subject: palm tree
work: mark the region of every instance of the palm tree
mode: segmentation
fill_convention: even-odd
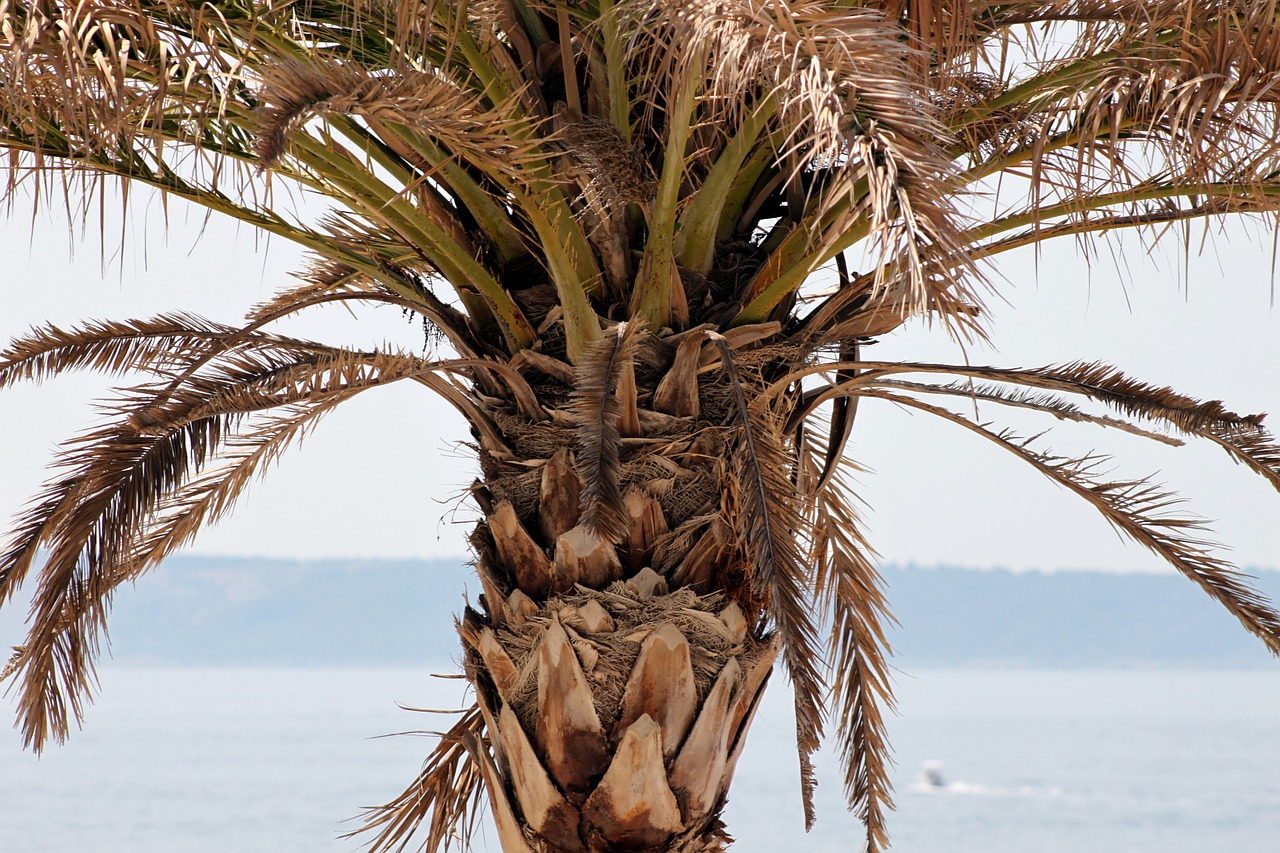
[[[407,380],[441,396],[466,417],[482,473],[471,492],[483,515],[471,538],[483,597],[459,622],[475,704],[439,742],[419,780],[367,818],[375,849],[394,849],[421,829],[428,851],[448,847],[487,795],[504,851],[720,850],[729,842],[719,817],[748,728],[777,656],[794,688],[802,795],[812,822],[810,762],[828,724],[839,744],[849,802],[867,828],[868,850],[888,845],[886,602],[847,487],[843,453],[860,399],[885,399],[991,441],[1095,507],[1113,527],[1171,563],[1280,654],[1280,617],[1153,484],[1108,478],[1100,455],[1061,456],[976,414],[1014,409],[1176,443],[1203,439],[1280,488],[1280,450],[1257,416],[1243,416],[1090,361],[1024,369],[868,360],[864,348],[916,316],[930,317],[941,335],[981,337],[988,263],[1005,251],[1066,235],[1085,242],[1124,228],[1159,235],[1227,215],[1271,216],[1280,206],[1280,12],[1273,0],[1040,0],[852,3],[767,0],[519,0],[250,2],[246,0],[6,0],[0,4],[0,143],[9,153],[9,190],[49,185],[85,205],[110,177],[201,206],[302,245],[315,257],[301,279],[230,327],[183,314],[37,330],[12,344],[0,361],[0,387],[84,368],[135,377],[113,402],[114,421],[66,445],[57,475],[21,519],[0,559],[0,603],[37,572],[28,636],[3,673],[17,681],[19,725],[31,749],[64,738],[86,702],[113,589],[144,574],[228,510],[246,484],[335,406],[369,389]],[[273,332],[277,319],[332,303],[397,306],[421,318],[437,341],[437,355],[338,347]],[[322,215],[289,214],[280,196],[298,190],[326,200]]]

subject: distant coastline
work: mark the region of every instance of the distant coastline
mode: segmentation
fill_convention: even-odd
[[[884,573],[889,586],[889,600],[901,627],[891,635],[899,665],[938,667],[976,666],[1006,668],[1257,668],[1278,665],[1261,641],[1244,630],[1237,620],[1190,581],[1180,575],[1065,571],[1050,573],[942,568],[888,567]],[[1258,589],[1274,601],[1280,600],[1280,571],[1248,570]]]
[[[394,666],[433,664],[457,658],[458,641],[452,625],[467,593],[475,600],[479,586],[462,560],[286,560],[190,556],[174,558],[136,584],[119,590],[113,606],[111,655],[121,663],[193,666]],[[889,633],[898,668],[1257,668],[1276,665],[1260,641],[1247,634],[1232,617],[1190,582],[1179,576],[1068,571],[1050,573],[888,565],[883,570],[894,615],[900,624]],[[7,646],[21,642],[22,602],[13,602],[0,617],[0,641]],[[1280,571],[1250,571],[1265,595],[1280,599]]]

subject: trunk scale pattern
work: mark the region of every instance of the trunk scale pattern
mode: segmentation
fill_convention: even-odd
[[[719,818],[747,732],[778,650],[774,639],[753,637],[740,607],[716,594],[701,596],[687,587],[668,593],[665,580],[648,568],[601,591],[579,586],[538,607],[519,590],[506,598],[503,624],[495,629],[470,610],[462,623],[467,673],[475,687],[489,736],[487,745],[474,736],[468,746],[488,789],[504,853],[601,853],[605,851],[673,851],[697,853],[721,850],[730,841]]]

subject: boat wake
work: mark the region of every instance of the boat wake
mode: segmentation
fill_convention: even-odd
[[[909,790],[926,794],[972,796],[1003,798],[1049,798],[1062,796],[1064,792],[1060,787],[1054,786],[1021,785],[1017,786],[1000,786],[960,781],[948,781],[942,772],[942,763],[938,761],[927,761],[923,765],[915,783],[910,786]]]

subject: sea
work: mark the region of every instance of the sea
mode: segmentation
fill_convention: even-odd
[[[890,717],[897,809],[888,819],[894,852],[911,853],[1280,853],[1280,663],[1273,669],[1238,671],[925,670],[896,673],[897,713]],[[83,730],[38,757],[22,750],[18,732],[0,729],[0,852],[5,853],[335,853],[361,850],[361,839],[344,838],[362,807],[387,801],[414,778],[432,742],[426,732],[447,727],[452,717],[409,708],[449,711],[468,704],[463,682],[448,678],[453,666],[405,669],[235,669],[134,667],[104,662],[98,699],[89,709]],[[725,819],[739,853],[855,853],[862,848],[860,826],[844,806],[840,768],[831,748],[820,754],[817,825],[804,832],[789,696],[779,676],[761,709],[737,774]],[[499,851],[491,829],[473,845],[476,851]],[[4,706],[12,720],[13,695]]]

